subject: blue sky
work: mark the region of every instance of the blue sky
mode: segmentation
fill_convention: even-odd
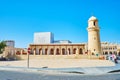
[[[99,21],[100,30],[100,34],[101,40],[102,42],[106,41],[111,42],[120,42],[120,0],[0,0],[0,40],[14,40],[15,42],[16,47],[27,47],[29,43],[33,43],[33,38],[34,32],[53,32],[55,40],[69,40],[75,43],[82,42],[87,42],[88,32],[87,34],[88,19],[93,15],[97,17]]]

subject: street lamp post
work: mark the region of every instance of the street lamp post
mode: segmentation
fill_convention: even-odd
[[[29,54],[28,52],[28,57],[27,64],[27,68],[29,68]]]
[[[27,68],[29,68],[29,60],[30,48],[28,48],[28,52],[26,53],[28,53],[27,64]]]

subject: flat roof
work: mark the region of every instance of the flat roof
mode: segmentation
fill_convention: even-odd
[[[77,43],[79,44],[75,43],[71,43],[59,44],[54,43],[56,44],[51,43],[53,44],[28,44],[31,46],[41,46],[39,45],[43,46],[47,46],[45,45],[49,46],[53,46],[56,45],[60,46],[64,45],[68,46],[66,45],[76,46],[81,45],[79,46],[84,46],[86,44],[81,44]]]

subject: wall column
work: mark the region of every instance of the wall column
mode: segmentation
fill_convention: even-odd
[[[69,55],[69,53],[70,53],[68,49],[65,51],[67,51],[67,55]]]
[[[15,56],[16,54],[16,49],[15,51]]]
[[[84,56],[85,54],[85,49],[82,48],[82,52]]]
[[[35,49],[33,52],[33,55],[35,55],[36,51]]]
[[[42,49],[42,55],[45,55],[45,49]]]
[[[65,55],[67,55],[67,46],[65,46]]]
[[[56,55],[56,48],[54,48],[54,55]]]
[[[62,49],[60,45],[60,55],[62,55]]]
[[[21,50],[20,50],[20,54],[21,56],[23,51]]]
[[[79,48],[76,48],[76,52],[75,50],[76,53],[74,54],[79,55]]]
[[[73,45],[72,48],[69,50],[71,51],[70,54],[73,55]]]
[[[40,55],[44,55],[42,53],[42,47],[40,50]]]
[[[50,49],[48,47],[47,54],[48,56],[50,53]]]

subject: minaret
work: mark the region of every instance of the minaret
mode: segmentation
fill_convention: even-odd
[[[100,35],[99,33],[100,29],[98,25],[98,21],[96,17],[93,16],[89,18],[88,23],[88,29],[87,27],[88,33],[88,51],[92,54],[96,55],[97,54],[101,54],[101,48]]]

